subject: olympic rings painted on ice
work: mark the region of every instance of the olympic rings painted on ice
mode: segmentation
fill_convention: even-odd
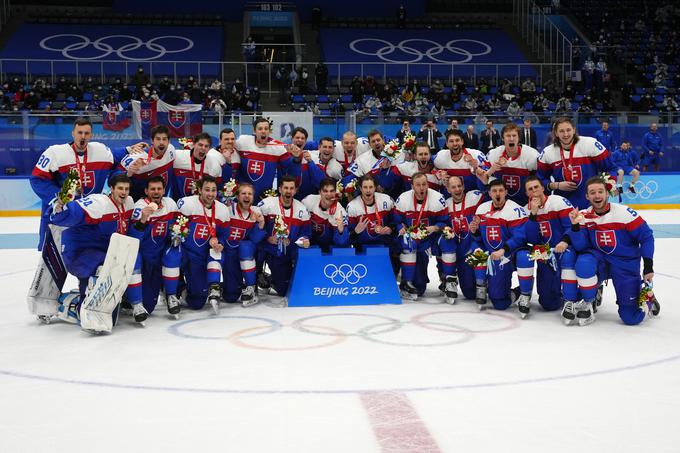
[[[256,326],[259,327],[268,327],[269,330],[254,334],[249,335],[248,337],[252,337],[264,335],[280,330],[283,326],[280,322],[272,319],[259,317],[247,316],[213,316],[208,318],[203,318],[181,321],[173,324],[168,328],[168,332],[174,335],[184,338],[206,340],[221,340],[230,339],[233,334],[228,334],[224,336],[208,336],[191,334],[185,333],[182,331],[185,326],[196,323],[221,319],[245,319],[258,321],[262,321],[269,324],[269,326]]]
[[[377,339],[373,336],[378,334],[370,331],[373,329],[388,323],[380,323],[365,327],[359,330],[359,333],[364,340],[392,346],[409,347],[433,347],[446,346],[468,342],[474,337],[474,333],[463,327],[447,323],[420,321],[419,325],[411,321],[405,321],[400,323],[400,327],[407,324],[412,324],[420,327],[424,324],[430,324],[443,325],[458,329],[455,333],[463,334],[463,337],[436,343],[421,344],[413,343],[404,343]],[[449,333],[453,331],[445,331]]]
[[[443,45],[438,42],[432,40],[419,38],[405,39],[396,44],[386,40],[374,38],[362,38],[351,41],[349,45],[350,49],[359,54],[370,56],[375,56],[386,62],[403,64],[420,62],[426,57],[436,62],[443,63],[466,63],[472,60],[473,57],[486,55],[492,52],[492,48],[486,43],[481,41],[470,39],[454,39],[449,41]],[[371,52],[359,49],[358,44],[366,42],[376,42],[384,45]],[[479,52],[474,52],[460,46],[464,43],[470,43],[481,46],[483,50]],[[386,57],[398,51],[413,56],[413,58],[395,59]],[[422,51],[407,44],[423,43],[432,45],[427,50]],[[453,58],[441,59],[436,57],[446,51],[458,56],[462,56],[464,58]]]
[[[165,35],[146,40],[130,35],[110,35],[101,37],[93,41],[86,36],[78,34],[55,34],[47,37],[41,40],[39,44],[42,49],[57,52],[61,52],[64,58],[76,60],[96,60],[105,58],[112,54],[116,54],[120,59],[129,60],[153,60],[161,58],[167,54],[186,52],[195,46],[193,40],[183,36],[173,35]],[[185,42],[185,47],[174,49],[169,49],[165,46],[159,43],[160,40],[177,40]],[[76,38],[73,43],[59,47],[54,47],[48,44],[52,40],[67,37],[72,38]],[[94,56],[73,56],[72,52],[80,51],[91,47],[101,52],[101,54]],[[125,54],[128,52],[135,51],[143,48],[156,54],[157,55],[138,57],[131,57]],[[120,45],[116,48],[112,45],[105,42],[114,39],[131,41],[125,44]]]
[[[321,318],[336,317],[358,317],[377,318],[384,321],[386,321],[392,326],[378,333],[387,333],[398,329],[402,326],[402,321],[396,319],[381,315],[361,313],[335,313],[331,314],[326,314],[309,316],[295,320],[291,325],[293,328],[302,332],[314,335],[331,335],[327,333],[315,332],[302,324],[312,319],[317,320]],[[362,333],[342,333],[346,336],[362,336]]]
[[[415,324],[420,326],[426,328],[422,323],[433,323],[428,321],[423,321],[424,318],[434,315],[447,314],[455,314],[453,315],[464,314],[479,315],[490,316],[503,319],[510,323],[501,327],[481,330],[475,329],[465,329],[472,333],[490,333],[510,330],[518,328],[521,324],[519,320],[511,315],[500,312],[496,312],[487,310],[481,312],[477,310],[461,311],[456,311],[448,310],[446,311],[439,311],[424,313],[415,316],[410,319]],[[432,329],[447,332],[456,332],[456,331],[440,329]]]
[[[331,327],[323,326],[314,326],[315,328],[326,329],[332,332],[336,336],[329,341],[315,345],[307,346],[296,346],[286,347],[258,345],[246,343],[241,339],[256,336],[252,334],[244,336],[242,334],[256,330],[268,328],[265,326],[257,326],[253,327],[242,329],[233,333],[229,336],[229,340],[236,345],[245,348],[272,351],[295,351],[317,349],[336,345],[346,340],[346,336],[339,330]]]
[[[334,264],[327,264],[324,268],[324,275],[334,283],[338,285],[345,283],[354,285],[367,275],[367,267],[363,264],[358,264],[352,267],[350,264],[341,264],[339,267]]]

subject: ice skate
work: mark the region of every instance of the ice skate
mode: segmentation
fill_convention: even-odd
[[[530,301],[531,295],[521,294],[517,300],[518,304],[518,308],[522,319],[525,319],[530,313]]]
[[[79,324],[79,318],[77,310],[77,306],[80,300],[80,295],[78,290],[74,290],[70,292],[63,294],[59,297],[59,304],[57,318],[63,321],[73,324]],[[50,324],[51,319],[45,323]]]
[[[595,319],[593,307],[594,303],[590,303],[583,301],[574,304],[574,310],[577,319],[580,326],[585,326],[593,323]]]
[[[256,285],[263,294],[269,294],[271,290],[271,278],[270,274],[263,272],[257,275],[257,281]]]
[[[148,313],[141,302],[132,306],[132,314],[136,323],[140,324],[141,326],[145,326],[145,322],[148,317]]]
[[[174,317],[174,319],[179,319],[179,314],[181,310],[180,299],[175,295],[170,295],[167,299],[167,309],[168,313]]]
[[[246,286],[243,290],[241,296],[241,302],[243,307],[248,307],[259,303],[259,298],[257,294],[255,286]]]
[[[212,283],[209,288],[208,301],[215,315],[219,315],[219,305],[221,298],[221,291],[219,283]]]
[[[479,285],[479,283],[476,287],[476,302],[480,311],[486,306],[487,302],[487,290],[486,285]]]
[[[592,305],[593,307],[593,312],[596,313],[598,309],[598,308],[602,303],[603,292],[604,284],[600,283],[598,287],[595,300]]]
[[[413,301],[417,300],[418,297],[417,290],[414,285],[410,282],[406,281],[403,282],[403,287],[401,291],[401,297],[404,299]]]
[[[456,276],[445,276],[445,283],[444,294],[446,298],[446,302],[450,304],[455,304],[457,300],[458,295],[457,291],[458,283]]]
[[[576,317],[574,309],[574,301],[564,301],[562,310],[561,315],[566,326],[571,324],[575,321]]]

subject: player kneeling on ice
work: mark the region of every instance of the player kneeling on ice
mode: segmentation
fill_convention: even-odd
[[[177,319],[180,311],[180,303],[177,293],[181,256],[180,243],[183,239],[179,230],[186,227],[187,219],[182,217],[178,219],[179,213],[176,203],[169,197],[165,197],[165,181],[160,175],[148,178],[144,192],[146,196],[135,203],[130,231],[130,236],[140,239],[140,246],[132,278],[127,291],[128,301],[132,304],[135,321],[142,323],[155,308],[162,285],[167,299],[166,303],[168,312]]]
[[[439,243],[441,251],[441,258],[442,270],[445,276],[445,294],[447,302],[452,304],[456,302],[458,295],[458,283],[466,299],[475,299],[475,276],[473,268],[465,261],[465,257],[474,246],[475,241],[470,231],[469,226],[477,209],[483,200],[483,193],[477,190],[464,191],[464,179],[459,176],[449,176],[447,184],[447,188],[451,196],[446,202],[448,217],[448,222],[442,233]]]
[[[255,256],[257,244],[265,238],[266,234],[264,217],[257,207],[252,206],[254,198],[254,185],[245,182],[238,184],[236,191],[236,200],[231,202],[229,207],[230,221],[228,237],[225,243],[223,277],[223,293],[225,301],[229,303],[236,302],[240,297],[242,305],[246,307],[257,304],[259,300],[256,290],[256,282],[257,278]]]
[[[415,300],[424,293],[428,282],[427,271],[429,258],[428,250],[436,244],[440,230],[446,225],[446,205],[443,196],[438,192],[428,187],[427,175],[423,173],[415,173],[412,178],[412,189],[403,193],[395,202],[394,221],[398,229],[399,244],[401,250],[400,259],[402,275],[402,297],[411,300]]]
[[[593,304],[596,298],[598,283],[611,278],[615,289],[619,316],[626,325],[636,325],[643,321],[646,315],[656,316],[660,309],[659,305],[651,290],[654,274],[653,269],[654,237],[651,229],[638,213],[631,208],[621,204],[611,203],[607,200],[610,195],[605,180],[597,176],[589,179],[586,184],[586,196],[591,206],[583,211],[571,210],[569,217],[572,225],[569,234],[574,248],[578,254],[575,267],[578,284],[583,300],[564,306],[562,315],[567,326],[576,320],[581,326],[591,324],[595,320]],[[640,262],[641,258],[643,262],[642,278],[640,272]]]
[[[571,227],[569,214],[575,207],[565,198],[555,194],[546,196],[542,181],[537,176],[531,176],[526,179],[524,186],[529,202],[526,208],[529,212],[529,216],[526,226],[526,235],[528,243],[532,245],[530,259],[536,262],[537,270],[537,280],[536,284],[540,304],[546,312],[560,309],[564,303],[572,304],[576,300],[577,292],[576,272],[574,268],[576,260],[576,254],[570,246],[571,239],[568,234]],[[520,311],[528,313],[529,307],[520,306]]]
[[[63,297],[64,303],[59,309],[59,318],[74,323],[80,322],[82,328],[93,333],[109,333],[116,322],[120,302],[130,280],[139,246],[139,240],[126,237],[134,206],[133,199],[129,196],[130,180],[126,175],[117,175],[110,179],[111,195],[93,194],[81,199],[69,202],[62,207],[58,203],[51,218],[51,223],[68,228],[62,234],[63,259],[67,270],[79,279],[79,294],[76,298],[74,294]]]
[[[521,312],[527,313],[533,287],[533,264],[529,259],[529,252],[526,246],[525,225],[528,217],[525,209],[511,200],[506,200],[507,191],[503,181],[495,180],[489,184],[489,193],[491,200],[481,204],[477,210],[470,226],[470,231],[484,250],[490,254],[487,266],[475,266],[475,275],[477,287],[476,301],[481,309],[486,303],[487,293],[494,307],[499,310],[505,310],[512,304],[514,293],[511,289],[512,272],[517,269],[520,288],[518,303]]]
[[[217,200],[217,186],[215,177],[206,175],[196,182],[200,194],[185,197],[179,200],[177,204],[181,215],[185,216],[188,220],[188,232],[186,240],[182,244],[181,268],[186,282],[186,302],[190,309],[201,310],[208,301],[216,315],[219,310],[219,303],[222,299],[221,292],[220,277],[222,273],[222,253],[227,236],[230,217],[227,206]]]

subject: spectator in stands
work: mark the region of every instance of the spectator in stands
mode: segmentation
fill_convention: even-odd
[[[660,167],[660,158],[664,156],[663,149],[663,140],[660,133],[657,130],[658,126],[655,122],[650,125],[650,130],[644,134],[642,141],[642,146],[643,150],[640,163],[643,165],[643,172],[647,172],[649,165],[653,165],[654,171],[658,172]]]
[[[286,105],[288,101],[288,70],[285,66],[281,66],[274,75],[278,83],[279,91],[279,106],[282,107]]]
[[[603,121],[600,130],[595,133],[595,139],[602,144],[605,148],[611,152],[616,149],[616,144],[613,133],[609,129],[609,124],[607,121]]]
[[[410,126],[410,121],[408,120],[404,120],[402,124],[402,128],[397,132],[396,137],[396,138],[401,145],[404,141],[404,137],[408,135],[415,135],[411,129]]]
[[[319,62],[315,68],[316,87],[318,93],[326,93],[328,80],[328,69],[324,62]]]
[[[589,55],[588,55],[582,69],[582,74],[584,85],[585,91],[590,91],[593,86],[593,80],[595,68],[595,64]]]
[[[673,97],[669,95],[665,95],[662,104],[662,110],[669,112],[673,112],[678,110],[678,104]]]
[[[245,61],[250,62],[255,61],[256,49],[256,44],[253,39],[252,36],[248,36],[246,40],[242,46],[242,51]]]
[[[145,85],[150,82],[149,76],[145,73],[143,65],[139,64],[141,65],[138,65],[136,73],[134,75],[134,84],[138,87]]]
[[[524,103],[530,100],[535,97],[536,91],[536,86],[534,82],[529,77],[521,84],[521,91],[520,102]]]
[[[480,150],[486,155],[491,149],[495,148],[501,144],[501,138],[499,133],[493,126],[493,120],[486,120],[486,129],[482,132],[481,137],[481,146]]]
[[[401,95],[401,99],[406,103],[410,103],[414,98],[415,94],[411,86],[407,85],[406,85],[402,91]]]
[[[501,110],[502,106],[501,100],[498,95],[493,95],[486,104],[486,109],[484,110],[490,113],[496,112]]]
[[[434,105],[432,107],[430,111],[430,115],[438,122],[443,119],[445,119],[446,114],[446,110],[440,102],[441,101],[436,101]]]
[[[499,90],[502,96],[506,101],[510,101],[514,98],[513,89],[513,85],[511,81],[507,78],[505,78],[501,81]]]
[[[356,104],[363,104],[363,84],[361,80],[358,76],[354,76],[352,81],[350,85],[350,91],[352,98],[352,102]]]
[[[566,115],[572,112],[572,108],[571,103],[568,98],[567,98],[563,96],[558,101],[556,105],[555,112],[555,114],[562,115]]]
[[[449,126],[445,132],[444,136],[447,136],[449,131],[452,130],[458,130],[459,128],[458,120],[456,118],[452,118]]]
[[[524,119],[523,124],[524,127],[520,130],[519,135],[520,143],[531,147],[537,149],[538,144],[537,139],[536,131],[532,127],[532,121],[529,119]]]
[[[521,119],[523,114],[523,110],[516,101],[513,100],[508,106],[506,113],[508,116],[508,120],[511,121],[515,121]]]
[[[466,110],[470,112],[475,112],[477,109],[478,105],[474,97],[473,96],[469,96],[466,100],[463,107],[465,111]]]
[[[474,125],[468,125],[465,132],[464,137],[464,147],[471,149],[479,149],[479,142],[478,135],[474,131]]]
[[[214,111],[219,114],[224,114],[227,109],[227,106],[225,102],[219,97],[210,100],[209,109]]]
[[[543,93],[539,93],[538,96],[535,97],[533,101],[533,110],[534,112],[538,112],[540,113],[546,111],[548,108],[550,103],[548,99],[546,99]]]
[[[375,80],[373,76],[369,75],[364,79],[363,84],[363,94],[366,95],[373,96],[377,95],[377,85]]]
[[[479,93],[483,95],[488,93],[489,89],[489,85],[486,79],[481,77],[477,83],[476,88]]]
[[[301,94],[307,94],[308,88],[308,79],[309,75],[305,66],[303,66],[300,75],[298,82],[299,90]]]
[[[596,88],[598,92],[603,92],[605,82],[608,80],[608,69],[604,58],[600,57],[595,67],[594,78],[595,76],[595,82]]]
[[[421,128],[419,132],[416,137],[427,143],[430,149],[430,151],[433,155],[441,149],[439,140],[443,137],[440,131],[438,131],[434,118],[430,117],[426,121]]]
[[[473,123],[477,125],[485,125],[488,120],[488,119],[484,114],[482,111],[478,111],[476,115],[473,118]]]
[[[444,84],[438,79],[431,84],[429,92],[429,95],[434,102],[441,102],[444,90]]]

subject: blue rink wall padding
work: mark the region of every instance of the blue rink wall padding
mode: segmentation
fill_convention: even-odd
[[[389,258],[388,249],[383,247],[366,247],[365,253],[358,253],[352,248],[333,248],[329,254],[323,254],[319,248],[313,247],[309,249],[300,249],[296,266],[287,297],[289,307],[394,304],[402,304],[399,291]]]
[[[28,72],[34,76],[50,74],[52,70],[56,73],[69,76],[77,74],[100,74],[103,64],[106,75],[125,75],[125,64],[105,61],[128,60],[127,73],[132,76],[138,64],[143,64],[147,73],[151,72],[148,62],[154,63],[153,74],[173,76],[175,68],[169,62],[163,65],[162,61],[183,61],[187,62],[218,61],[222,60],[223,31],[221,27],[187,27],[91,25],[68,26],[61,24],[23,24],[10,38],[0,52],[1,59],[88,60],[80,63],[58,62],[52,67],[49,62],[29,62]],[[25,62],[3,61],[2,72],[24,74],[27,70]],[[178,76],[197,75],[197,64],[177,64]],[[214,76],[220,73],[220,65],[201,64],[201,76]]]
[[[622,200],[624,204],[640,207],[647,205],[651,208],[663,207],[668,208],[680,208],[680,173],[653,173],[642,175],[635,187],[637,193],[633,194],[625,190]],[[40,203],[38,198],[32,190],[28,177],[22,176],[11,177],[0,176],[0,216],[4,212],[40,210]],[[627,176],[624,181],[624,188],[631,177]],[[337,249],[336,253],[340,253],[341,249]]]
[[[363,76],[370,75],[382,77],[385,63],[388,76],[401,77],[406,75],[406,63],[424,63],[433,64],[431,68],[426,65],[408,67],[408,77],[426,77],[430,74],[434,77],[448,78],[451,74],[451,65],[458,63],[494,63],[487,68],[480,66],[476,68],[476,77],[496,77],[496,63],[527,63],[526,58],[508,34],[500,30],[468,30],[464,31],[409,29],[348,29],[326,28],[320,31],[321,48],[326,62],[329,62],[329,76],[337,76],[337,71],[332,62],[356,62],[376,64],[364,65]],[[343,65],[341,76],[346,77],[362,74],[360,65]],[[473,67],[456,65],[454,69],[454,76],[469,77],[473,75]],[[517,76],[517,66],[499,66],[499,76]],[[532,67],[526,66],[521,69],[522,76],[535,76],[536,72]]]

